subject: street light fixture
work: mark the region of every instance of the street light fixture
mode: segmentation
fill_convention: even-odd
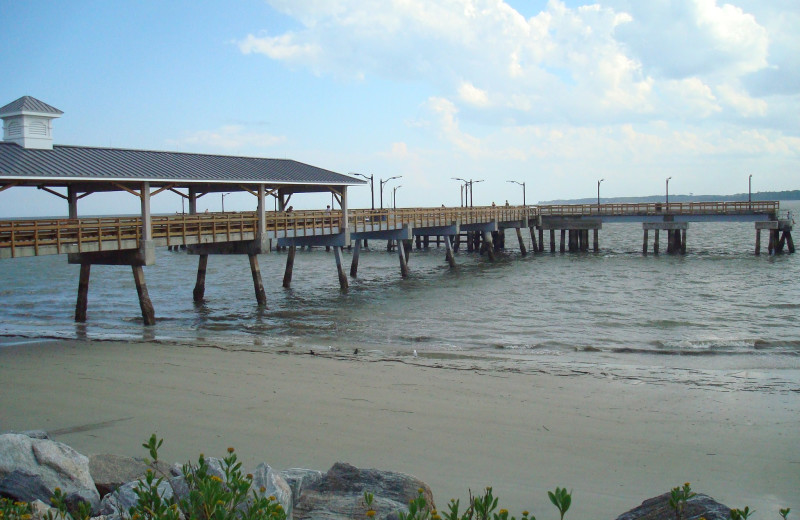
[[[370,177],[363,174],[353,172],[350,174],[362,177],[370,182],[371,196],[371,208],[374,212],[375,207],[374,206],[374,174],[370,174]]]
[[[600,184],[605,180],[603,179],[599,179],[597,183],[597,205],[600,206]]]
[[[525,182],[520,182],[512,180],[508,180],[507,182],[512,183],[514,183],[522,186],[523,192],[523,206],[526,206],[526,187]]]
[[[485,182],[484,181],[483,179],[480,180],[470,180],[470,207],[473,207],[473,183]]]
[[[394,179],[397,179],[402,178],[402,175],[398,176],[394,176],[384,180],[381,179],[379,183],[380,185],[380,208],[382,211],[383,207],[383,188],[385,184]]]
[[[393,188],[393,209],[396,209],[396,192],[400,187],[401,189],[402,185],[399,185]]]
[[[224,200],[226,196],[232,194],[230,193],[222,193],[221,196],[221,200],[222,210],[223,214],[225,211],[224,204]]]
[[[461,191],[461,206],[463,207],[466,205],[465,202],[466,199],[464,191],[465,187],[468,190],[469,190],[469,188],[470,182],[465,179],[453,177],[451,179],[460,181],[464,184],[460,185]],[[469,191],[467,191],[467,196],[469,193]]]
[[[669,181],[671,178],[672,177],[668,177],[666,180],[666,204],[670,203],[669,202]]]

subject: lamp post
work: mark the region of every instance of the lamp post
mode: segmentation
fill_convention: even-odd
[[[526,206],[526,187],[525,182],[520,182],[512,180],[508,180],[507,182],[512,183],[514,183],[522,186],[523,192],[523,206]]]
[[[469,194],[469,188],[470,182],[465,179],[461,178],[456,178],[454,177],[450,179],[457,180],[464,183],[460,185],[461,191],[461,205],[462,207],[466,205],[466,198]],[[464,191],[465,187],[467,190],[466,195]]]
[[[666,180],[666,204],[670,203],[669,202],[669,181],[671,178],[672,177],[668,177]]]
[[[221,200],[222,210],[223,214],[225,212],[224,203],[225,196],[232,194],[230,193],[222,193],[221,196]]]
[[[752,187],[751,189],[752,183],[752,174],[750,174],[748,180],[748,202],[751,203],[752,201]]]
[[[352,175],[354,175],[362,177],[370,182],[371,196],[371,208],[374,212],[375,207],[374,206],[374,174],[370,174],[370,176],[369,177],[364,174],[356,173],[353,172]]]
[[[598,208],[600,205],[600,186],[604,179],[600,179],[597,183],[597,202]]]
[[[473,184],[475,183],[484,182],[484,180],[483,179],[479,180],[474,180],[473,182],[472,178],[469,183],[470,185],[470,208],[474,207],[473,206]]]
[[[400,187],[401,189],[402,185],[399,185],[393,188],[393,209],[396,209],[396,192]]]
[[[402,175],[398,176],[394,176],[384,180],[381,179],[379,182],[380,188],[380,208],[382,211],[383,207],[383,188],[385,184],[394,179],[398,179],[402,177]]]

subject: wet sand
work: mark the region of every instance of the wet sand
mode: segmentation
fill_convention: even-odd
[[[428,358],[390,360],[340,354],[307,355],[254,352],[149,343],[60,341],[31,342],[2,338],[0,342],[0,430],[44,429],[84,454],[109,452],[143,457],[142,443],[153,431],[165,439],[162,459],[184,462],[202,453],[221,456],[228,446],[235,446],[247,468],[264,461],[277,468],[302,467],[326,470],[336,461],[414,474],[429,484],[440,507],[451,498],[466,499],[467,490],[493,486],[501,504],[517,516],[525,508],[541,519],[557,517],[545,491],[562,485],[575,491],[569,518],[614,518],[644,500],[690,480],[694,489],[733,507],[755,507],[759,518],[777,517],[778,506],[800,510],[800,396],[795,392],[777,393],[704,389],[678,384],[600,378],[588,375],[522,374],[493,369],[440,368]]]

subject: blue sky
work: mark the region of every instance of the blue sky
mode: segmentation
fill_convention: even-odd
[[[475,186],[475,204],[521,203],[521,188],[507,180],[526,182],[528,201],[593,196],[602,177],[602,196],[661,194],[669,176],[671,193],[734,193],[746,191],[749,173],[755,190],[800,189],[800,4],[794,0],[647,0],[570,1],[430,0],[303,0],[60,2],[0,0],[0,106],[28,94],[65,111],[54,124],[55,143],[289,158],[344,173],[359,172],[383,178],[399,175],[398,206],[458,205],[460,184],[451,177],[485,179]],[[61,202],[36,190],[14,189],[0,193],[0,216],[43,215]],[[123,194],[111,197],[96,195],[81,200],[81,214],[136,211],[136,200]],[[179,211],[177,195],[154,198],[153,211]],[[252,196],[230,195],[225,209],[253,209]],[[369,188],[351,190],[351,207],[369,206]],[[311,195],[296,201],[295,207],[319,207],[326,200]],[[205,202],[210,209],[219,209],[215,200]]]

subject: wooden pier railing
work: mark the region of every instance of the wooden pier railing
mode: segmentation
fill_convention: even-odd
[[[354,232],[398,229],[406,225],[417,228],[489,222],[493,220],[505,222],[552,216],[558,217],[769,214],[772,219],[776,218],[779,207],[778,201],[758,202],[716,202],[577,205],[463,207],[405,208],[377,210],[348,210],[349,229]],[[129,249],[138,249],[141,238],[141,218],[137,217],[13,220],[0,221],[0,259],[16,257]],[[189,215],[185,214],[152,217],[152,238],[158,246],[250,240],[256,236],[258,221],[255,211]],[[341,232],[342,216],[340,211],[313,211],[267,212],[265,230],[269,238],[281,238],[335,234]]]

